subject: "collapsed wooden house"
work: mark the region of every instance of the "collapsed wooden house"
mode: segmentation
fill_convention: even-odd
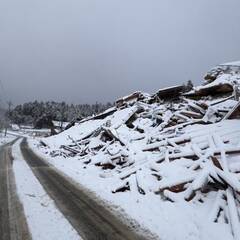
[[[223,94],[230,95],[233,91],[233,86],[229,83],[218,83],[220,84],[216,84],[209,86],[207,86],[207,85],[203,87],[192,91],[185,94],[185,96],[193,98],[197,98],[205,96],[211,96]]]
[[[234,89],[234,87],[239,80],[240,76],[240,62],[231,62],[233,63],[229,63],[221,64],[214,68],[209,71],[204,78],[205,78],[206,82],[204,85],[196,87],[191,91],[188,92],[184,94],[187,97],[195,98],[199,98],[205,96],[213,96],[225,94],[225,96],[229,96],[233,93]]]
[[[213,68],[209,71],[207,73],[204,77],[205,80],[209,83],[216,80],[217,78],[223,74],[232,74],[230,73],[239,74],[240,72],[240,62],[238,61],[234,62],[220,64]]]
[[[233,89],[240,81],[238,74],[230,73],[227,79],[220,76],[206,85],[197,87],[186,94],[183,86],[177,86],[159,90],[155,95],[148,95],[137,92],[116,101],[116,106],[97,116],[85,119],[61,135],[63,141],[51,152],[51,156],[75,157],[86,166],[94,166],[101,170],[101,178],[111,177],[116,184],[111,190],[113,194],[129,191],[142,195],[157,194],[166,201],[176,202],[180,201],[193,202],[204,204],[209,195],[215,194],[216,198],[208,217],[213,222],[224,222],[230,225],[234,236],[240,237],[236,229],[240,223],[238,210],[240,206],[240,183],[239,179],[240,167],[239,159],[240,153],[240,103],[233,93]],[[46,148],[52,141],[47,139],[44,143]],[[192,99],[191,96],[199,96],[197,100]]]

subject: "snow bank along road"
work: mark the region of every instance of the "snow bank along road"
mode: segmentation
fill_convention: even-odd
[[[23,240],[21,239],[27,240],[31,238],[29,234],[28,229],[22,207],[18,199],[16,192],[16,188],[13,175],[12,164],[13,159],[11,153],[11,147],[17,140],[17,139],[9,143],[4,145],[0,147],[0,239],[3,240]]]
[[[99,204],[93,200],[73,183],[55,169],[47,164],[46,162],[29,149],[25,138],[20,145],[23,156],[26,161],[37,178],[51,198],[52,198],[59,209],[72,225],[83,239],[92,240],[98,239],[107,240],[140,240],[145,238],[139,236],[133,232],[107,210]]]

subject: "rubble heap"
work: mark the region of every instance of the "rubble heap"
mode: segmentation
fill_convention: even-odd
[[[132,191],[136,193],[146,195],[150,193],[159,194],[164,200],[173,202],[182,201],[191,201],[204,203],[209,194],[216,194],[216,200],[208,217],[215,222],[225,222],[230,224],[234,236],[240,236],[238,228],[239,224],[240,188],[240,164],[238,160],[240,153],[240,105],[238,92],[240,81],[240,63],[220,65],[211,70],[205,78],[207,82],[201,86],[190,89],[185,86],[176,86],[160,90],[153,95],[140,92],[136,92],[126,97],[119,99],[114,107],[96,116],[81,121],[59,135],[42,140],[44,146],[51,149],[51,156],[76,157],[86,165],[93,165],[102,169],[101,177],[107,178],[111,177],[115,179],[116,184],[112,189],[113,195],[119,192]]]
[[[208,72],[204,78],[206,83],[202,86],[195,87],[194,89],[186,94],[186,96],[194,98],[197,98],[205,96],[211,96],[222,95],[229,96],[233,93],[231,92],[238,90],[239,93],[240,89],[240,63],[239,61],[237,62],[233,62],[229,63],[221,64],[213,68]]]

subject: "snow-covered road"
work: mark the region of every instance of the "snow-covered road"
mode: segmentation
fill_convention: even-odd
[[[97,239],[132,240],[136,239],[140,240],[145,238],[138,235],[131,230],[115,216],[80,189],[69,179],[32,152],[28,147],[26,140],[17,140],[4,146],[0,150],[1,157],[0,162],[2,171],[0,171],[1,183],[0,189],[1,193],[0,202],[1,200],[0,229],[0,239],[7,240],[27,240],[31,239],[36,240],[60,240],[69,239],[73,240],[90,239],[92,240]],[[16,205],[16,200],[12,201],[9,195],[9,188],[13,196],[18,199],[19,197],[18,205]],[[10,187],[10,182],[16,183],[15,189]],[[14,236],[11,229],[16,229]],[[15,216],[11,216],[12,212],[15,212]],[[16,206],[12,205],[14,201]]]
[[[3,240],[23,240],[21,239],[27,240],[31,239],[22,206],[20,202],[16,193],[16,188],[14,180],[14,176],[12,166],[12,162],[11,147],[17,139],[0,147],[0,153],[0,239]]]
[[[31,236],[33,240],[63,240],[67,239],[76,240],[81,240],[81,238],[74,228],[71,225],[61,212],[56,206],[54,201],[48,195],[38,180],[33,173],[31,169],[26,162],[23,157],[20,149],[20,145],[21,139],[17,143],[13,145],[12,149],[13,157],[13,167],[17,189],[17,192],[21,202],[22,202],[27,222]]]
[[[120,240],[140,240],[144,238],[134,233],[124,224],[103,207],[92,199],[86,193],[82,191],[70,180],[51,166],[29,149],[25,138],[20,145],[21,150],[24,158],[34,174],[42,185],[47,193],[54,201],[60,211],[69,221],[83,239],[88,239],[95,240],[93,239]]]

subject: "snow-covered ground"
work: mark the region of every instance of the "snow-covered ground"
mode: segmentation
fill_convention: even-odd
[[[102,170],[94,165],[87,165],[77,157],[73,158],[55,157],[56,158],[47,157],[42,148],[36,148],[37,141],[29,141],[31,147],[36,152],[46,159],[58,169],[68,175],[81,185],[94,192],[97,197],[106,201],[113,211],[117,211],[122,217],[132,218],[138,222],[142,228],[148,229],[162,239],[170,240],[171,239],[190,239],[194,240],[205,239],[233,239],[229,226],[223,222],[214,223],[211,219],[210,214],[216,198],[217,192],[210,193],[204,200],[204,204],[198,201],[188,202],[179,198],[179,201],[173,202],[165,201],[161,196],[151,192],[145,195],[140,195],[136,189],[130,191],[113,194],[112,191],[115,185],[118,185],[119,178],[113,177],[109,171],[109,177],[106,177],[107,173],[104,175]],[[187,135],[190,134],[192,139],[195,144],[201,144],[209,134],[217,133],[221,136],[233,136],[236,142],[240,137],[240,120],[223,123],[227,126],[221,129],[221,124],[214,124],[206,128],[201,126],[191,127],[187,127]],[[187,178],[186,173],[181,165],[162,164],[161,171],[166,175],[166,179],[172,181],[180,181],[177,177]],[[233,133],[232,129],[234,129],[235,135]],[[176,163],[185,163],[176,161]],[[170,174],[167,179],[167,173]]]
[[[240,165],[238,161],[240,154],[240,111],[239,100],[240,72],[235,69],[219,67],[208,74],[208,83],[202,86],[196,87],[188,93],[177,92],[176,88],[167,88],[154,94],[147,94],[135,93],[119,100],[115,107],[101,115],[83,120],[67,130],[55,136],[40,139],[28,139],[29,144],[33,151],[45,158],[48,162],[78,183],[80,187],[84,188],[121,218],[132,223],[133,227],[156,239],[167,240],[179,239],[198,240],[225,240],[240,239],[239,227],[240,223],[239,214],[240,210]]]
[[[14,145],[12,151],[14,159],[13,164],[13,168],[15,176],[17,191],[18,195],[23,206],[29,229],[34,240],[67,240],[65,239],[77,240],[81,239],[77,233],[72,227],[55,205],[53,201],[47,194],[32,172],[31,170],[23,158],[21,153],[19,144],[21,140],[18,140]]]
[[[14,140],[16,137],[12,135],[9,135],[5,136],[3,135],[5,134],[0,132],[0,146],[10,142]]]

